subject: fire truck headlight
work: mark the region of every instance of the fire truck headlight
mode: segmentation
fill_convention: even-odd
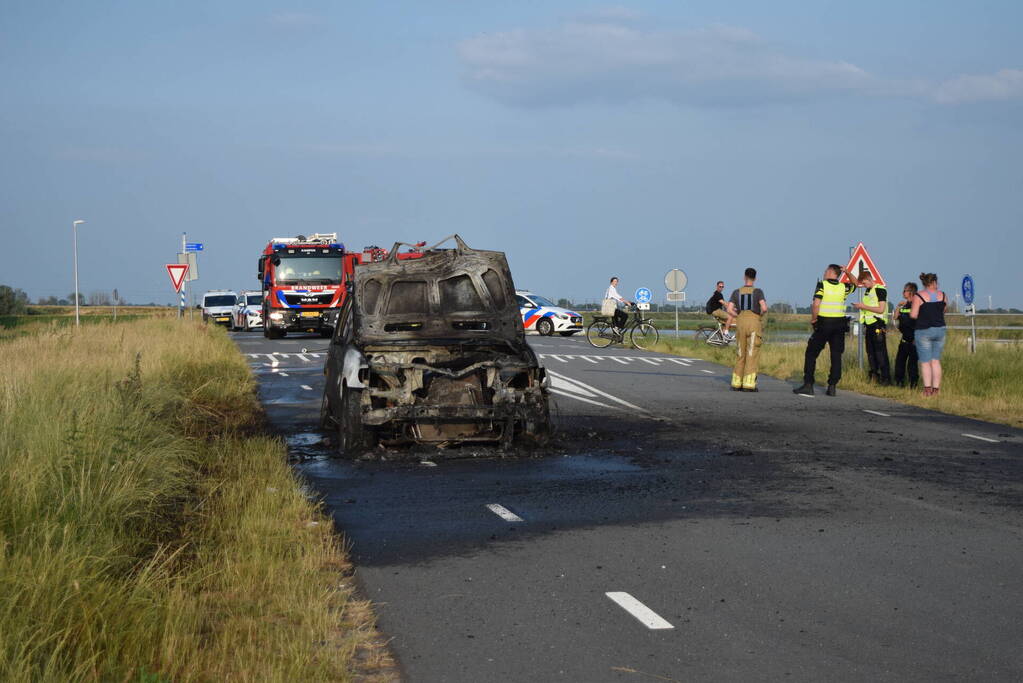
[[[284,317],[283,313],[279,312],[273,312],[269,314],[270,319],[275,320],[282,320]]]

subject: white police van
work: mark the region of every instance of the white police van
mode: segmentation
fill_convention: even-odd
[[[517,290],[516,295],[525,331],[534,331],[543,336],[549,336],[557,333],[563,336],[570,336],[583,330],[583,319],[580,314],[558,306],[544,297],[525,290]]]
[[[232,324],[233,310],[237,302],[238,296],[236,292],[228,290],[213,290],[205,292],[201,306],[203,321],[224,325],[230,328]]]

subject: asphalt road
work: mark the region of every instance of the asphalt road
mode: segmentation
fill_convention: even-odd
[[[327,341],[314,337],[268,341],[255,333],[234,336],[251,361],[270,420],[291,446],[296,468],[323,500],[349,541],[363,591],[373,601],[404,675],[410,681],[903,680],[1023,680],[1023,432],[840,391],[837,398],[795,396],[786,382],[763,378],[759,394],[728,392],[730,370],[710,363],[618,348],[598,351],[579,338],[530,338],[554,378],[557,445],[545,452],[499,458],[486,451],[420,451],[393,454],[394,461],[354,463],[330,458],[331,448],[316,429]]]

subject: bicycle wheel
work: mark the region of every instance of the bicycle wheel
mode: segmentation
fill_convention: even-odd
[[[659,336],[657,329],[651,323],[640,323],[632,328],[630,335],[630,341],[635,348],[643,350],[647,350],[657,343]]]
[[[613,332],[610,325],[603,321],[594,321],[587,327],[586,336],[588,341],[594,348],[604,348],[610,345],[614,341]]]
[[[703,327],[699,327],[696,331],[693,338],[697,341],[706,341],[710,338],[711,331],[709,328]]]

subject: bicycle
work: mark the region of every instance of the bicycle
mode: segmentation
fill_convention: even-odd
[[[657,343],[660,335],[649,318],[643,318],[638,308],[633,306],[629,308],[634,313],[631,322],[627,322],[624,328],[619,329],[613,325],[611,316],[596,316],[587,328],[586,333],[587,340],[594,348],[605,348],[614,343],[625,343],[626,335],[633,347],[642,350],[647,350]]]
[[[704,341],[708,344],[718,346],[727,346],[734,342],[735,338],[734,333],[726,331],[723,323],[718,322],[716,327],[708,325],[700,325],[697,329],[694,338],[698,341]]]

